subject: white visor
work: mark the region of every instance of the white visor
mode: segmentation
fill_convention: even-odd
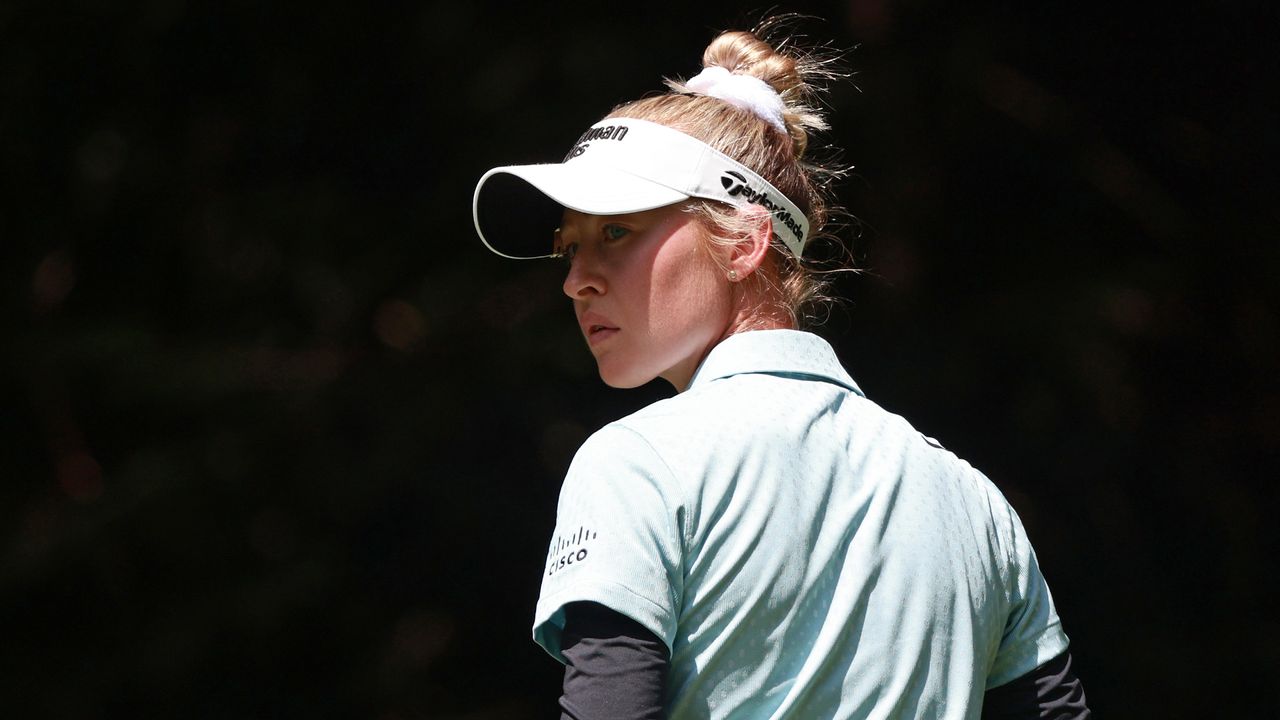
[[[518,259],[553,257],[554,234],[565,208],[592,215],[612,215],[638,212],[673,204],[692,197],[720,201],[739,207],[754,204],[765,207],[772,215],[773,231],[796,257],[801,257],[809,232],[809,220],[789,199],[756,173],[697,139],[660,124],[631,118],[612,118],[599,122],[582,135],[562,163],[503,166],[487,171],[478,182],[473,201],[474,224],[484,244],[500,256]]]

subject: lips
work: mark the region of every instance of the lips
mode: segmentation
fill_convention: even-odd
[[[587,312],[581,315],[579,319],[580,327],[589,344],[593,346],[618,333],[620,329],[607,318],[597,313]]]

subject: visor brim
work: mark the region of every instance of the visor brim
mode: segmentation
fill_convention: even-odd
[[[615,168],[594,164],[578,162],[559,164],[539,164],[497,167],[487,172],[478,183],[473,200],[473,218],[476,229],[485,245],[498,255],[515,259],[545,258],[551,256],[555,230],[559,227],[564,208],[594,215],[613,215],[645,211],[683,201],[688,195],[655,182]]]

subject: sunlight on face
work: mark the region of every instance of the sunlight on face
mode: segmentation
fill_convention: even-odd
[[[571,262],[563,287],[572,300],[581,329],[598,364],[601,377],[610,387],[636,387],[660,376],[682,391],[708,351],[727,334],[733,317],[731,295],[721,269],[708,253],[701,226],[680,204],[642,212],[611,216],[589,215],[566,209],[556,246]]]

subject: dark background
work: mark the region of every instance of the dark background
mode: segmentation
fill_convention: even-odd
[[[560,669],[528,637],[559,480],[577,444],[596,427],[670,392],[659,384],[618,392],[600,384],[559,288],[559,265],[505,262],[483,251],[469,220],[473,182],[492,165],[558,159],[580,132],[617,102],[659,90],[662,75],[690,76],[715,31],[750,24],[752,7],[723,2],[322,4],[153,1],[0,5],[0,235],[4,333],[0,415],[0,710],[7,718],[552,718]],[[1091,701],[1101,717],[1266,717],[1277,681],[1275,484],[1280,437],[1277,208],[1274,4],[979,3],[932,0],[857,0],[784,6],[822,16],[801,29],[846,50],[856,78],[829,94],[834,142],[857,169],[838,194],[861,223],[845,234],[866,273],[839,282],[848,302],[822,329],[869,395],[985,470],[1022,513],[1052,587]]]

